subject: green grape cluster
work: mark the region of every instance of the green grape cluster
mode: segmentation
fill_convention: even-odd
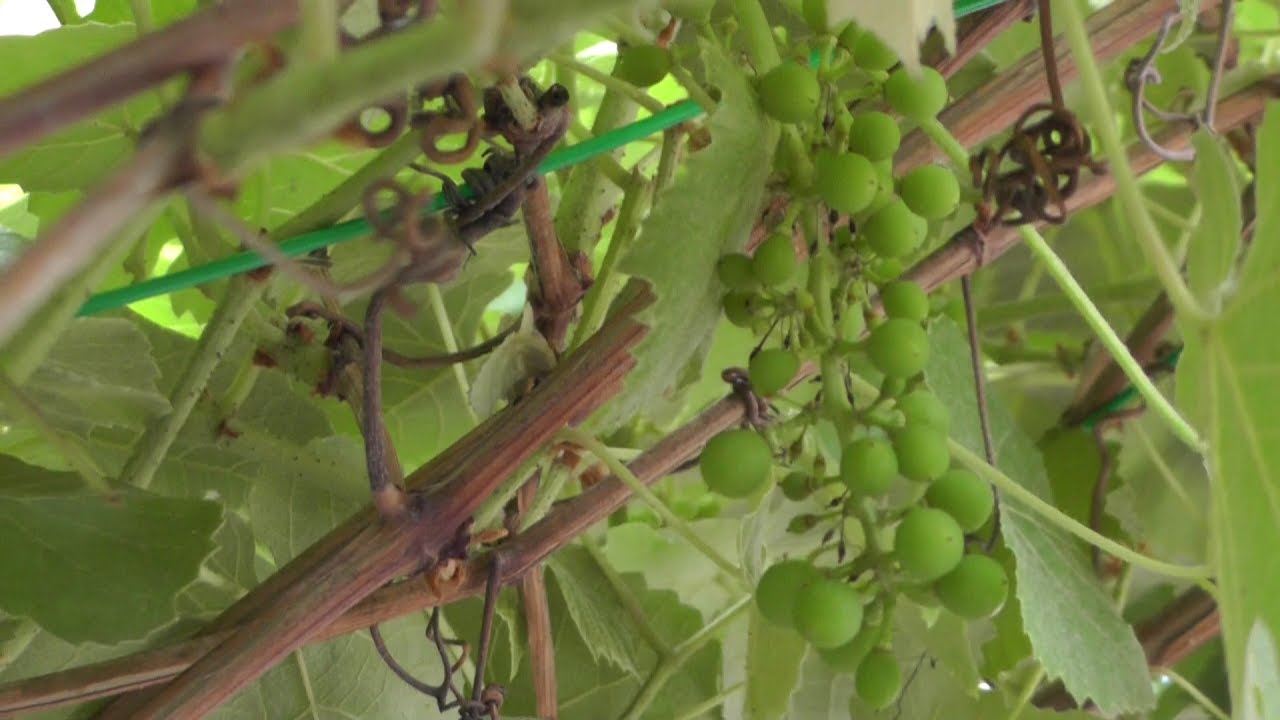
[[[945,80],[932,68],[909,73],[880,36],[850,23],[833,27],[826,0],[803,0],[792,4],[801,21],[786,32],[781,62],[762,68],[754,84],[761,111],[784,128],[772,179],[790,198],[784,211],[769,215],[756,243],[724,253],[714,269],[726,319],[754,334],[758,343],[742,360],[753,392],[776,407],[765,430],[730,430],[710,440],[700,459],[702,477],[713,493],[726,498],[758,497],[778,467],[778,491],[793,508],[787,531],[813,541],[813,550],[772,564],[758,579],[754,600],[762,619],[800,635],[832,669],[853,674],[858,703],[873,708],[888,708],[900,695],[904,673],[892,646],[893,616],[900,597],[933,604],[968,620],[990,617],[1006,602],[1010,582],[1004,565],[974,550],[989,534],[994,505],[990,487],[970,471],[951,467],[951,411],[927,381],[930,358],[929,323],[939,308],[905,270],[922,252],[931,233],[960,206],[962,188],[956,174],[942,165],[927,165],[896,174],[893,162],[906,131],[935,121],[949,99]],[[792,383],[806,366],[820,370],[813,383]],[[879,384],[873,397],[860,389]]]

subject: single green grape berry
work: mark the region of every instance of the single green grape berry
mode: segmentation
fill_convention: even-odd
[[[937,580],[933,587],[943,606],[953,613],[967,620],[976,620],[992,616],[1001,609],[1008,595],[1009,579],[1005,569],[996,560],[984,555],[966,555],[954,569]]]
[[[722,256],[719,260],[716,267],[717,275],[723,284],[731,290],[751,290],[757,287],[759,283],[753,272],[751,258],[743,253],[733,253]]]
[[[669,509],[678,517],[685,520],[692,520],[696,516],[697,510],[697,501],[693,498],[686,496],[680,496],[669,500],[668,505]]]
[[[927,361],[929,347],[927,334],[919,322],[898,318],[889,318],[873,329],[867,343],[868,354],[872,362],[879,371],[888,376],[899,378],[910,378],[923,370]]]
[[[732,291],[723,296],[722,303],[725,315],[733,325],[744,328],[751,328],[756,318],[755,308],[756,296],[752,293],[744,291]]]
[[[849,135],[849,149],[860,154],[872,161],[882,161],[893,157],[899,147],[901,140],[901,132],[897,121],[887,114],[879,111],[867,111],[853,115]]]
[[[797,471],[788,474],[779,484],[784,497],[793,501],[798,501],[803,500],[811,495],[814,489],[807,473]]]
[[[827,4],[826,0],[803,0],[801,5],[802,15],[807,23],[814,33],[822,34],[826,32],[828,28],[828,21]]]
[[[828,667],[840,672],[855,673],[859,665],[871,649],[871,646],[879,634],[877,626],[868,627],[864,626],[853,640],[838,647],[817,650],[819,656]]]
[[[785,388],[798,371],[800,366],[800,360],[797,354],[789,350],[780,348],[771,348],[762,350],[750,359],[748,369],[752,389],[757,393],[764,396],[771,396]]]
[[[872,250],[878,255],[884,258],[898,258],[909,254],[919,246],[923,239],[923,234],[919,233],[916,223],[916,217],[901,199],[895,199],[878,210],[867,219],[859,229],[859,235],[865,238]]]
[[[902,688],[902,678],[899,664],[893,653],[883,648],[878,648],[869,652],[859,665],[854,678],[857,697],[866,705],[877,710],[886,708],[896,700]]]
[[[839,153],[824,149],[814,160],[814,180],[817,193],[829,207],[839,212],[853,214],[861,211],[869,205],[879,191],[879,182],[876,170],[870,161],[861,155],[853,153]]]
[[[860,339],[866,330],[866,321],[861,305],[851,305],[842,312],[839,322],[839,334],[841,339],[852,342]]]
[[[760,489],[768,480],[772,463],[772,456],[767,442],[755,431],[744,429],[734,429],[720,433],[707,442],[699,461],[704,481],[711,490],[725,497],[740,498],[748,496]]]
[[[796,597],[793,612],[794,625],[799,634],[817,648],[836,648],[854,639],[862,625],[863,609],[860,596],[854,588],[845,582],[824,579],[812,583],[801,589]]]
[[[798,264],[791,236],[785,233],[775,233],[767,238],[758,246],[752,259],[752,268],[755,276],[765,287],[775,287],[783,284],[792,278],[796,272]]]
[[[920,425],[932,427],[944,434],[950,433],[950,417],[947,408],[937,396],[926,388],[919,388],[905,395],[897,400],[897,407],[904,415],[907,425]]]
[[[810,562],[798,559],[790,559],[774,564],[765,571],[758,582],[755,593],[756,604],[762,616],[770,622],[781,627],[794,628],[794,610],[796,599],[801,589],[811,584],[822,580],[820,573]]]
[[[855,440],[843,447],[840,464],[840,480],[854,494],[862,496],[878,496],[887,491],[897,477],[898,469],[897,459],[892,446],[887,441],[877,438],[866,437]]]
[[[921,69],[920,77],[912,77],[905,68],[900,68],[889,75],[883,86],[884,98],[893,109],[909,119],[919,122],[935,118],[945,106],[948,98],[948,92],[945,80],[935,69],[926,66]]]
[[[994,509],[994,498],[990,486],[975,473],[967,469],[953,468],[945,472],[932,483],[924,496],[930,506],[943,510],[952,516],[965,532],[974,532],[983,526],[990,517]]]
[[[654,528],[658,528],[662,527],[662,521],[655,511],[648,507],[640,507],[628,508],[626,512],[628,522],[641,523]]]
[[[947,168],[937,165],[924,165],[906,174],[899,183],[899,194],[908,207],[916,214],[928,220],[937,220],[948,216],[957,208],[960,198],[960,188],[955,175]]]
[[[871,280],[877,284],[884,284],[894,280],[901,276],[905,270],[905,266],[901,258],[881,258],[874,263],[868,270],[867,275]]]
[[[919,482],[928,482],[942,475],[947,469],[950,462],[947,435],[930,426],[914,425],[907,425],[893,432],[892,441],[898,461],[900,473],[909,479]]]
[[[931,582],[945,575],[957,566],[963,556],[964,540],[963,532],[953,518],[942,510],[916,507],[909,511],[896,528],[893,553],[901,568],[910,576],[919,582]]]
[[[927,318],[930,309],[928,296],[917,283],[910,281],[893,281],[880,289],[880,297],[884,307],[886,315],[891,318],[903,318],[917,322],[921,322]]]
[[[887,70],[898,62],[898,56],[871,31],[861,32],[854,43],[852,53],[855,64],[862,69],[872,71],[883,71]]]
[[[669,72],[672,62],[668,50],[654,45],[634,45],[619,49],[613,75],[638,87],[649,87],[661,81]]]
[[[821,95],[821,88],[815,72],[791,60],[785,60],[759,78],[757,87],[762,107],[771,116],[780,122],[789,123],[798,123],[808,120],[814,119]]]

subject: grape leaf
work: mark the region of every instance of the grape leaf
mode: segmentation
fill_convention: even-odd
[[[0,158],[0,177],[20,185],[29,192],[41,190],[75,190],[91,187],[122,159],[132,154],[136,143],[134,136],[143,122],[159,110],[155,93],[142,93],[116,107],[109,109],[92,119],[81,122],[42,138],[34,144]],[[0,37],[0,65],[7,70],[0,79],[0,95],[8,95],[33,85],[61,71],[89,60],[136,38],[136,30],[132,24],[107,25],[87,23],[59,28],[32,37],[18,36]]]
[[[725,606],[734,596],[719,583],[707,581],[721,571],[705,555],[665,529],[656,529],[642,522],[629,522],[609,529],[604,546],[604,553],[611,566],[620,572],[641,574],[648,586],[657,589],[669,589],[677,593],[683,603],[698,609],[708,616]],[[696,520],[688,524],[699,536],[724,557],[733,557],[737,538],[739,522],[734,518]]]
[[[796,632],[776,626],[764,619],[753,605],[748,618],[746,663],[741,670],[746,686],[741,699],[741,712],[737,716],[753,720],[772,720],[783,717],[789,709],[792,696],[797,690],[808,645]],[[726,683],[732,679],[726,676]]]
[[[1154,706],[1145,658],[1130,626],[1125,623],[1097,581],[1079,542],[1016,503],[1008,500],[1001,503],[1002,535],[1016,557],[1016,580],[1025,631],[1049,676],[1061,677],[1068,690],[1079,700],[1092,699],[1105,714],[1138,711]],[[977,453],[983,453],[966,335],[956,324],[944,316],[930,327],[931,352],[926,376],[931,387],[950,410],[954,439]],[[1051,496],[1041,457],[1029,438],[1015,425],[997,398],[989,398],[991,424],[999,466],[1007,475],[1044,499]]]
[[[255,539],[248,523],[235,513],[225,513],[223,524],[214,535],[215,551],[206,561],[197,581],[185,589],[178,598],[179,613],[185,617],[210,618],[226,608],[257,584],[258,579],[255,570]]]
[[[1237,243],[1229,226],[1197,237],[1188,250],[1187,267],[1205,264],[1194,287],[1222,288],[1221,310],[1207,323],[1177,317],[1185,345],[1177,372],[1177,403],[1201,432],[1207,447],[1205,458],[1212,490],[1211,551],[1219,583],[1219,603],[1233,698],[1242,699],[1248,634],[1259,621],[1274,636],[1280,629],[1280,605],[1273,601],[1280,591],[1280,556],[1273,549],[1280,541],[1280,529],[1274,519],[1280,515],[1280,446],[1274,441],[1280,430],[1280,387],[1275,382],[1280,341],[1274,330],[1275,307],[1280,306],[1280,285],[1274,281],[1280,266],[1280,171],[1272,165],[1280,165],[1280,103],[1270,101],[1258,135],[1256,191],[1257,223],[1251,246],[1235,279],[1230,279],[1236,263],[1224,263],[1218,244]],[[1235,210],[1205,205],[1206,214],[1230,217]]]
[[[1255,623],[1249,634],[1244,665],[1243,689],[1240,702],[1244,709],[1243,720],[1264,720],[1280,716],[1280,665],[1274,638],[1264,623],[1260,621]]]
[[[902,59],[904,67],[916,74],[920,68],[920,44],[935,25],[943,36],[948,52],[955,50],[955,20],[952,0],[908,0],[904,2],[888,3],[878,0],[829,0],[828,17],[833,26],[847,20],[853,20],[862,27],[873,32]]]
[[[779,131],[777,125],[760,111],[746,75],[723,51],[705,42],[703,48],[709,81],[722,91],[722,100],[707,121],[712,144],[690,156],[678,178],[654,200],[653,207],[633,245],[619,263],[618,270],[652,283],[657,299],[642,318],[652,329],[632,353],[638,363],[627,377],[625,389],[596,417],[606,431],[631,419],[672,391],[672,381],[698,354],[720,317],[720,295],[724,290],[715,278],[715,264],[723,252],[742,249],[755,219]]]
[[[789,720],[842,720],[850,716],[850,700],[853,696],[853,679],[851,675],[836,672],[823,662],[816,651],[809,648],[800,667],[799,680],[791,697],[786,716]]]
[[[567,546],[556,552],[549,560],[547,567],[555,576],[562,590],[568,613],[595,660],[605,661],[634,676],[640,676],[636,661],[644,644],[633,621],[624,610],[624,603],[593,556],[586,549],[575,546]]]
[[[0,575],[13,578],[39,578],[39,582],[11,582],[0,585],[0,605],[8,613],[29,617],[60,638],[73,642],[91,641],[109,644],[139,637],[176,618],[175,595],[195,578],[200,566],[213,549],[212,535],[222,522],[222,509],[215,503],[162,497],[126,487],[104,496],[84,488],[79,476],[40,469],[0,456]],[[112,622],[101,622],[106,613]]]
[[[1203,305],[1210,308],[1220,307],[1222,291],[1230,292],[1231,275],[1239,253],[1242,220],[1241,216],[1239,184],[1234,166],[1220,139],[1201,128],[1193,137],[1196,159],[1191,185],[1202,206],[1202,217],[1192,230],[1187,268],[1187,277],[1190,288]]]

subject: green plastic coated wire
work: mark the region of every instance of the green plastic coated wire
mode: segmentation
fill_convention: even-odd
[[[266,259],[249,250],[219,260],[94,295],[79,309],[79,316],[88,316],[123,307],[132,303],[254,270],[270,264]],[[703,109],[692,100],[684,100],[661,112],[550,154],[537,170],[542,174],[553,172],[585,161],[702,115]],[[299,235],[281,242],[277,247],[285,256],[296,257],[332,245],[367,235],[369,228],[366,220],[359,218]],[[1002,3],[1008,0],[957,0],[954,6],[956,17],[962,17]],[[444,209],[445,199],[438,193],[426,213],[434,213]],[[461,189],[465,195],[469,189],[464,185]]]

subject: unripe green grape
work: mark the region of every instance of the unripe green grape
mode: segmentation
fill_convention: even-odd
[[[884,307],[886,315],[891,318],[902,318],[921,323],[928,315],[930,309],[928,296],[917,283],[910,281],[896,281],[887,284],[880,289],[880,297]]]
[[[910,378],[923,370],[928,359],[928,337],[920,323],[900,318],[889,318],[873,329],[867,343],[867,351],[872,362],[878,370],[887,376],[898,378]]]
[[[644,506],[638,507],[629,507],[626,512],[628,522],[632,522],[644,524],[654,528],[660,528],[663,524],[660,518],[655,511],[648,507]]]
[[[945,107],[948,97],[948,92],[945,80],[937,70],[926,66],[921,68],[919,77],[912,77],[905,68],[900,68],[889,75],[883,86],[884,98],[893,109],[909,119],[919,122],[934,118]]]
[[[1007,597],[1009,589],[1009,578],[1004,568],[995,560],[984,555],[968,555],[963,558],[953,570],[940,578],[934,584],[934,589],[945,608],[964,619],[975,620],[992,616],[1001,609]]]
[[[865,239],[876,254],[884,258],[896,258],[904,256],[916,249],[923,239],[923,235],[919,233],[914,213],[899,199],[895,199],[875,212],[863,223],[857,232]]]
[[[836,648],[852,640],[861,628],[863,616],[863,607],[858,592],[847,583],[824,579],[810,584],[801,589],[796,597],[793,612],[793,619],[796,630],[816,648]]]
[[[764,396],[770,396],[785,388],[798,371],[800,364],[799,357],[792,351],[779,348],[763,349],[750,359],[748,371],[752,389],[757,393]]]
[[[779,484],[784,497],[793,501],[799,501],[808,497],[814,491],[808,474],[803,472],[796,471],[788,474]]]
[[[757,89],[762,107],[771,116],[783,123],[797,123],[814,118],[821,96],[821,88],[816,75],[813,71],[791,60],[785,60],[759,78]]]
[[[839,212],[853,214],[865,209],[875,197],[879,189],[878,178],[875,168],[867,158],[855,153],[841,153],[825,150],[817,155],[814,164],[814,182],[818,194],[828,206]]]
[[[907,425],[919,425],[932,427],[944,434],[950,433],[950,417],[947,408],[935,394],[925,388],[920,388],[909,393],[897,400],[897,407],[905,415]]]
[[[693,498],[685,496],[680,496],[669,500],[668,505],[669,509],[678,517],[685,520],[692,520],[696,516],[697,510],[697,501]]]
[[[744,328],[751,328],[756,318],[754,307],[757,298],[753,293],[742,291],[732,291],[723,296],[722,303],[725,315],[733,325]]]
[[[728,288],[732,290],[750,290],[758,287],[758,281],[753,272],[752,258],[742,253],[732,253],[723,256],[718,260],[716,268],[718,278]]]
[[[919,582],[931,582],[947,574],[957,566],[963,556],[964,544],[963,532],[953,518],[941,510],[917,507],[910,510],[896,528],[893,553],[903,571]]]
[[[862,69],[872,71],[885,71],[898,62],[898,55],[884,43],[871,30],[860,33],[854,42],[852,53],[855,64]]]
[[[871,649],[871,645],[875,642],[875,636],[879,635],[878,628],[874,626],[868,627],[864,626],[852,641],[835,648],[817,649],[818,654],[825,664],[837,671],[853,674]]]
[[[699,463],[704,481],[711,490],[725,497],[740,498],[750,495],[762,487],[767,481],[770,473],[772,458],[768,444],[757,432],[745,429],[735,429],[722,432],[709,440],[700,457]]]
[[[860,438],[843,447],[840,464],[840,479],[849,490],[857,495],[866,496],[879,496],[889,489],[898,473],[897,459],[892,446],[887,442],[878,438]]]
[[[828,21],[827,4],[826,0],[801,0],[802,15],[809,26],[815,33],[823,33],[827,31],[828,27]]]
[[[868,277],[878,284],[882,284],[887,283],[900,277],[905,270],[905,266],[903,262],[900,258],[881,258],[874,263],[868,270]]]
[[[930,506],[943,510],[953,517],[965,532],[974,532],[983,526],[990,517],[994,509],[994,499],[990,486],[975,473],[964,468],[954,468],[945,472],[932,483],[924,496]]]
[[[752,267],[755,277],[766,287],[779,286],[791,279],[797,270],[798,264],[791,236],[785,233],[775,233],[766,238],[757,248],[752,259]]]
[[[765,571],[758,582],[755,593],[756,604],[762,616],[771,623],[788,628],[794,628],[794,610],[796,599],[801,589],[811,584],[822,580],[820,573],[810,562],[798,559],[790,559],[774,564]]]
[[[919,482],[928,482],[942,475],[947,469],[950,462],[947,436],[934,427],[918,425],[907,425],[892,433],[892,440],[899,467],[900,473],[909,479]]]
[[[635,45],[622,48],[618,51],[617,61],[613,72],[614,76],[638,87],[648,87],[662,80],[670,70],[672,64],[670,54],[666,49],[652,45]]]
[[[960,198],[960,188],[955,175],[947,168],[937,165],[924,165],[909,172],[901,179],[899,193],[906,205],[916,214],[928,220],[937,220],[950,215],[958,206]]]
[[[894,702],[900,693],[902,685],[901,669],[895,656],[888,650],[878,648],[869,652],[859,665],[855,675],[855,690],[858,698],[866,705],[877,710],[884,709]]]
[[[720,516],[722,509],[722,504],[720,498],[712,493],[706,493],[697,500],[694,518],[699,519],[714,518]]]
[[[791,534],[803,534],[812,530],[816,527],[821,520],[818,516],[806,513],[793,517],[788,523],[787,532]]]
[[[879,111],[859,112],[853,116],[849,134],[849,146],[852,151],[860,154],[872,161],[883,161],[893,157],[900,144],[901,132],[896,120],[887,114]]]

